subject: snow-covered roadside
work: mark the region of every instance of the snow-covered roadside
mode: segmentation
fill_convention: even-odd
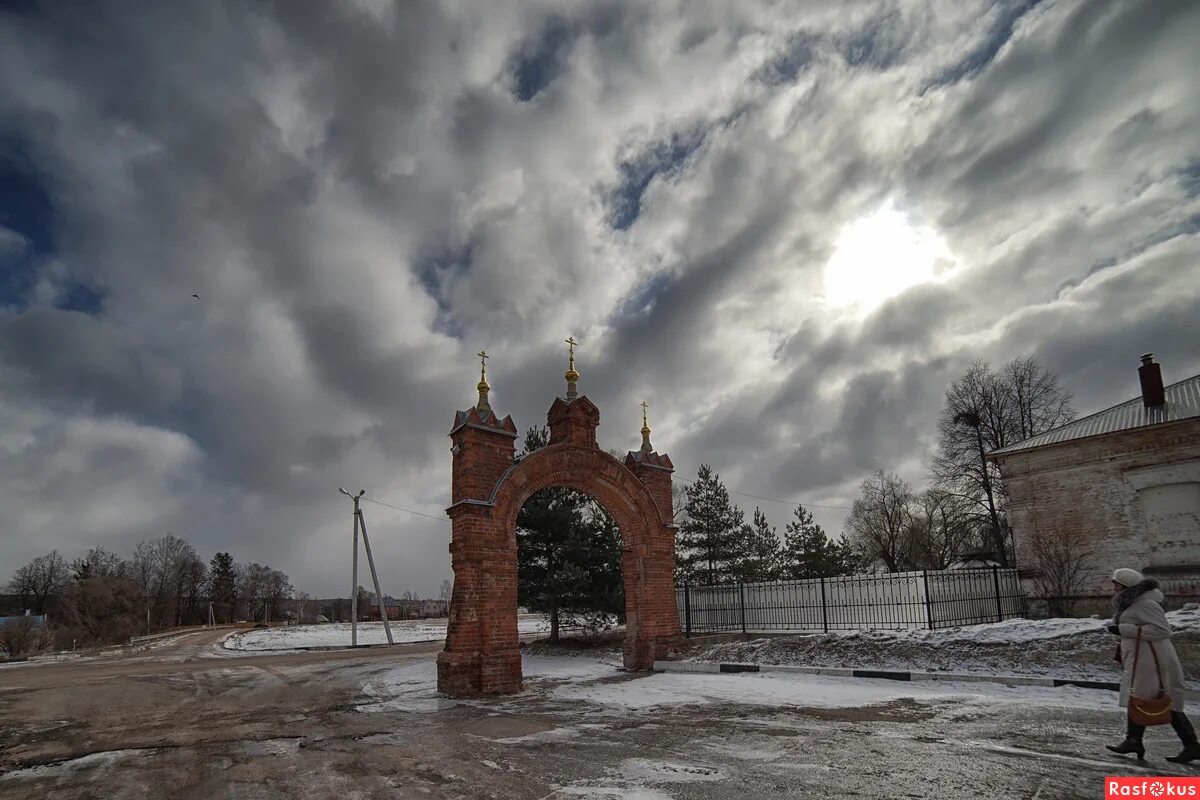
[[[854,708],[908,699],[921,703],[955,698],[963,703],[1052,705],[1112,711],[1115,706],[1113,692],[1072,687],[1013,687],[996,684],[943,682],[911,683],[813,675],[769,673],[724,675],[663,673],[621,676],[617,659],[528,656],[522,659],[526,692],[515,697],[477,701],[501,706],[542,701],[579,708],[585,717],[597,718],[648,711],[656,708],[720,704],[736,704],[783,708]],[[363,685],[361,711],[434,712],[460,703],[436,694],[436,665],[430,661],[394,668]]]
[[[869,668],[960,673],[1047,676],[1094,680],[1117,680],[1121,669],[1113,660],[1116,639],[1104,629],[1108,620],[1066,618],[1042,620],[1013,619],[998,623],[936,630],[866,630],[777,636],[694,647],[684,660],[831,667]],[[1200,680],[1200,605],[1192,604],[1168,614],[1177,647],[1190,680]]]
[[[229,650],[254,652],[291,650],[316,647],[350,647],[352,626],[348,623],[330,623],[319,625],[306,625],[252,630],[235,634],[224,640],[223,647]],[[446,619],[429,620],[406,620],[390,622],[395,643],[410,643],[442,640],[446,635]],[[368,622],[358,624],[358,644],[387,644],[386,633],[382,622]],[[518,618],[518,632],[523,635],[549,631],[549,622],[543,615],[523,615]]]

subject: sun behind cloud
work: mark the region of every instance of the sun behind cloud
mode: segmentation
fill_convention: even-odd
[[[824,276],[824,302],[828,307],[847,310],[859,316],[865,316],[891,298],[916,285],[946,280],[956,272],[959,266],[943,237],[933,228],[914,224],[907,214],[899,210],[890,201],[878,209],[843,226],[837,236],[833,253],[826,266]]]

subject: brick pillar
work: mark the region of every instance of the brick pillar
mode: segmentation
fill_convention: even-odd
[[[492,490],[505,472],[513,466],[516,429],[510,417],[499,420],[490,412],[474,408],[457,414],[452,432],[452,506],[447,510],[452,522],[451,558],[454,575],[445,649],[438,655],[438,690],[454,697],[517,692],[521,690],[520,658],[516,619],[517,597],[515,539],[496,518],[490,502]]]
[[[667,455],[644,449],[630,452],[626,458],[626,465],[647,489],[657,505],[661,520],[647,519],[644,528],[635,541],[635,552],[627,551],[623,563],[628,591],[635,580],[637,594],[635,635],[626,637],[624,662],[627,669],[650,670],[655,660],[662,658],[682,643],[682,634],[676,602],[674,580],[676,527],[673,520],[672,493],[673,465]]]

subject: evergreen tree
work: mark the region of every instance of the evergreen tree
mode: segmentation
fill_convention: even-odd
[[[825,577],[843,574],[842,552],[839,547],[830,541],[821,526],[815,522],[811,513],[798,504],[794,512],[794,519],[787,524],[785,531],[785,542],[783,554],[783,572],[787,579],[801,579]]]
[[[684,516],[677,539],[677,580],[714,584],[734,577],[744,525],[744,513],[731,502],[728,491],[709,465],[700,465],[697,480],[687,488]]]
[[[550,641],[557,642],[563,622],[584,622],[590,624],[611,613],[622,614],[624,605],[621,571],[621,541],[618,527],[609,515],[585,494],[562,487],[548,487],[530,497],[518,513],[517,524],[518,560],[518,602],[530,609],[547,613],[550,618]],[[525,441],[525,453],[531,452],[548,444],[548,432],[544,427],[528,429]]]
[[[834,561],[837,569],[834,575],[852,575],[862,573],[866,568],[868,560],[863,552],[852,543],[844,531],[839,540],[833,544]]]
[[[736,566],[736,578],[743,582],[758,582],[774,580],[780,576],[781,558],[781,545],[775,527],[770,525],[765,515],[757,506],[754,512],[752,524],[743,525],[740,544],[742,552]]]
[[[209,593],[213,606],[214,615],[219,622],[232,622],[236,612],[237,594],[237,569],[233,557],[227,552],[217,552],[211,560],[209,570]]]

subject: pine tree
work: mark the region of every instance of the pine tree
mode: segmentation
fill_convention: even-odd
[[[785,531],[785,542],[783,554],[783,572],[787,579],[800,579],[826,577],[842,574],[841,552],[837,545],[829,541],[822,527],[814,521],[811,512],[798,505],[794,512],[794,519],[787,524]]]
[[[758,582],[774,580],[779,577],[781,562],[781,545],[775,527],[770,525],[765,515],[757,506],[754,512],[752,524],[742,525],[740,546],[741,553],[736,566],[736,578],[743,582]]]
[[[517,526],[518,560],[518,603],[531,609],[547,613],[550,618],[550,641],[557,642],[563,622],[583,622],[591,624],[611,613],[623,613],[624,601],[621,574],[621,542],[619,529],[610,516],[588,496],[574,490],[561,487],[548,487],[530,497],[518,513]],[[526,454],[548,444],[548,432],[544,427],[528,429],[525,441]]]
[[[728,491],[709,465],[700,465],[697,480],[688,487],[683,521],[677,539],[677,580],[712,584],[734,577],[739,551],[739,540],[743,532],[744,522],[743,512],[731,502]]]
[[[211,560],[209,570],[209,593],[213,606],[214,614],[218,621],[231,622],[235,614],[237,599],[236,585],[237,577],[237,569],[233,557],[227,552],[217,552]]]
[[[863,552],[852,543],[844,531],[838,541],[833,544],[834,563],[837,570],[834,574],[839,575],[852,575],[862,573],[866,568],[868,560]]]

